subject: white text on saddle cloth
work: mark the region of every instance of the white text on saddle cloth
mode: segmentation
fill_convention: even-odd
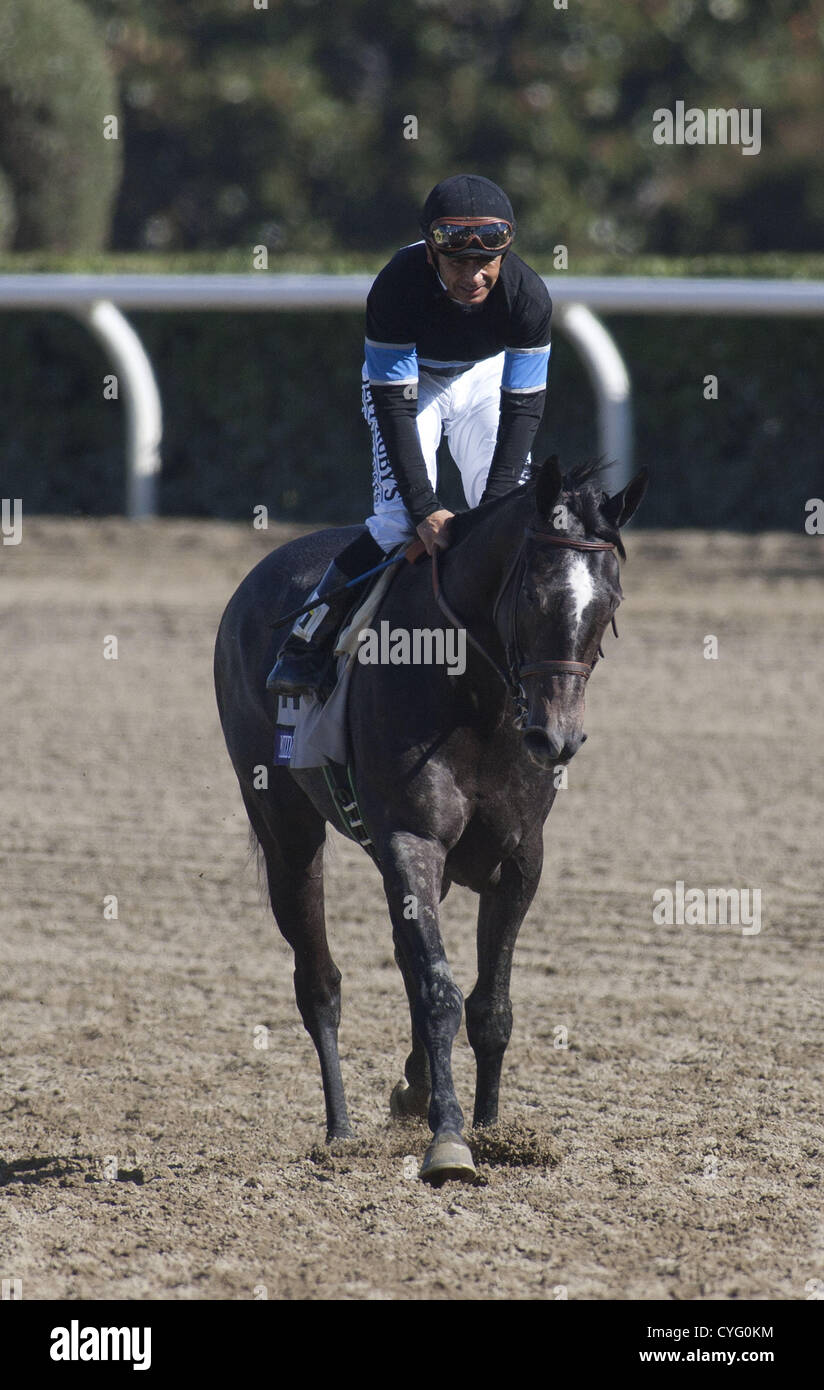
[[[274,765],[279,766],[288,766],[292,755],[294,740],[295,725],[297,721],[300,707],[299,697],[291,696],[280,696],[278,702],[277,722],[275,728],[274,755]]]

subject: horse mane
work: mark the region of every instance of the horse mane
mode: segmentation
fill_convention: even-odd
[[[611,542],[622,558],[626,558],[624,546],[618,529],[602,511],[609,495],[601,487],[602,476],[610,466],[598,460],[585,460],[576,464],[564,475],[562,491],[557,502],[564,505],[571,516],[579,521],[585,535]],[[504,508],[514,500],[534,495],[543,465],[532,460],[528,482],[517,485],[505,494],[480,504],[473,509],[456,513],[450,525],[451,545],[458,544],[496,510]]]

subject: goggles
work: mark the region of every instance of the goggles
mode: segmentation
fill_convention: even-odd
[[[455,220],[445,219],[432,224],[428,237],[436,251],[446,255],[468,250],[475,242],[482,252],[498,254],[509,246],[513,238],[512,226],[506,220],[490,221],[482,221],[478,219]]]

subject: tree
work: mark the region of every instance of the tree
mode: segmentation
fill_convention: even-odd
[[[22,249],[47,247],[62,250],[94,250],[107,245],[113,205],[121,175],[121,140],[104,138],[104,118],[121,116],[116,79],[108,64],[104,40],[95,19],[78,0],[4,0],[0,14],[0,244]]]

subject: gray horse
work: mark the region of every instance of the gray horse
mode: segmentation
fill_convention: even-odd
[[[544,824],[555,797],[557,767],[568,762],[582,744],[585,686],[621,597],[618,556],[625,554],[618,529],[630,519],[647,488],[645,470],[611,499],[601,490],[598,467],[586,464],[563,479],[553,456],[524,485],[453,519],[451,545],[430,563],[402,564],[378,614],[393,632],[464,627],[468,639],[465,671],[454,675],[446,664],[354,664],[349,707],[351,762],[361,812],[383,877],[395,947],[411,1011],[412,1049],[391,1101],[394,1114],[427,1115],[433,1135],[420,1175],[433,1184],[476,1176],[451,1073],[451,1046],[461,1021],[463,999],[450,971],[439,929],[439,904],[454,881],[478,893],[477,982],[466,1000],[467,1032],[477,1063],[474,1126],[496,1122],[501,1068],[512,1025],[509,985],[516,936],[540,881]],[[249,819],[265,859],[271,905],[278,927],[294,951],[296,1003],[320,1058],[329,1141],[351,1135],[339,1064],[340,974],[329,952],[324,921],[323,856],[326,822],[341,823],[323,772],[272,766],[275,714],[265,683],[284,630],[272,630],[278,617],[303,603],[329,562],[357,532],[347,527],[314,533],[271,552],[242,582],[223,614],[215,648],[215,680],[221,723]],[[268,788],[255,789],[255,767],[269,766]]]

